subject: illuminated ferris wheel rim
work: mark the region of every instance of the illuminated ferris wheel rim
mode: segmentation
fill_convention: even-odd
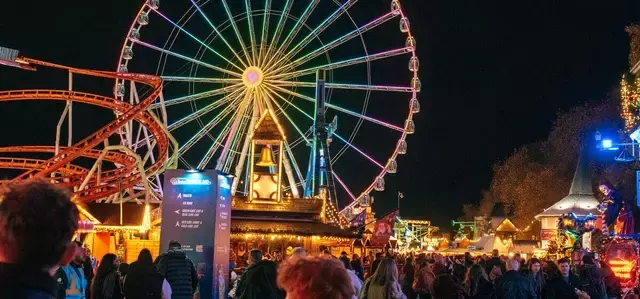
[[[380,172],[364,191],[357,198],[334,172],[335,179],[353,200],[342,212],[367,204],[368,194],[377,187],[387,173],[395,173],[397,166],[395,160],[398,154],[406,153],[406,135],[414,132],[412,116],[420,110],[417,95],[420,89],[420,83],[417,74],[419,64],[415,51],[415,41],[409,28],[409,23],[397,0],[390,1],[391,9],[387,14],[359,27],[347,11],[358,1],[350,0],[343,3],[333,0],[339,8],[322,23],[313,29],[306,22],[309,16],[319,4],[319,0],[312,0],[300,18],[289,14],[293,1],[287,1],[282,10],[271,10],[271,0],[264,1],[266,6],[253,10],[250,1],[244,1],[246,11],[234,15],[225,0],[221,1],[228,17],[222,24],[214,25],[201,8],[212,1],[191,1],[191,6],[176,23],[159,10],[159,1],[146,1],[139,11],[129,30],[121,51],[118,70],[126,72],[133,55],[133,47],[142,46],[156,51],[161,54],[157,69],[158,73],[164,73],[167,59],[172,57],[186,61],[185,65],[190,64],[190,75],[201,66],[221,73],[225,78],[207,78],[160,76],[167,82],[180,81],[189,82],[190,86],[196,83],[225,83],[224,87],[199,94],[166,100],[154,104],[153,108],[162,108],[165,123],[168,107],[188,102],[194,106],[196,100],[224,94],[203,110],[217,102],[239,108],[243,101],[234,102],[226,97],[232,95],[256,102],[254,93],[266,98],[265,103],[271,102],[269,109],[278,112],[286,117],[300,135],[297,140],[307,140],[309,130],[300,130],[274,99],[277,95],[288,105],[293,106],[312,120],[314,119],[279,94],[283,93],[289,98],[297,98],[315,103],[315,99],[296,92],[294,88],[315,88],[315,82],[286,81],[311,74],[320,69],[330,71],[359,64],[367,64],[367,85],[342,84],[332,83],[327,84],[328,93],[335,89],[358,89],[367,91],[362,114],[328,103],[327,108],[358,118],[357,125],[348,138],[336,137],[345,143],[339,152],[339,156],[347,149],[354,150],[380,168]],[[376,161],[351,143],[363,121],[368,121],[399,132],[400,136],[391,155],[384,165]],[[410,93],[409,108],[404,126],[395,126],[365,115],[370,95],[377,91]],[[377,60],[411,53],[409,66],[413,79],[409,87],[371,85],[370,64]],[[400,17],[400,31],[407,34],[405,47],[369,55],[362,34],[388,21]],[[154,14],[174,26],[162,48],[142,41],[139,30],[149,23],[149,14]],[[365,56],[342,61],[330,62],[329,51],[356,37],[362,40]],[[329,43],[322,42],[319,35],[343,14],[347,16],[357,29]],[[172,47],[179,35],[190,37],[200,44],[196,58],[172,52]],[[203,42],[183,27],[196,15],[203,18],[214,29]],[[253,30],[256,16],[261,16],[268,29],[262,31],[261,38],[251,29],[248,38],[239,34],[237,25],[245,20]],[[228,64],[226,68],[199,61],[207,51],[214,53]],[[328,64],[312,68],[297,68],[322,54],[327,54]],[[321,47],[295,60],[300,51],[316,39],[320,41]],[[225,44],[234,54],[225,56],[210,47],[216,40]],[[291,49],[291,44],[303,27],[312,30],[303,40]],[[235,51],[228,41],[235,37],[222,34],[230,31],[230,26],[236,34],[241,50]],[[282,43],[277,45],[284,30],[283,24],[292,20],[296,23]],[[269,44],[269,21],[275,16],[277,26]],[[289,186],[299,186],[305,184],[298,169],[299,181]],[[212,146],[222,145],[221,132]],[[183,120],[167,125],[170,131],[179,123]],[[202,113],[196,117],[201,127],[205,124],[201,122]],[[235,152],[225,145],[226,153]],[[209,130],[204,134],[213,139]],[[243,113],[240,118],[252,117]],[[250,46],[245,44],[245,40],[250,40]],[[273,53],[272,59],[266,57]],[[278,64],[283,61],[290,64]],[[290,72],[281,73],[283,69]],[[274,94],[270,99],[269,92]],[[121,98],[123,94],[115,94]],[[278,105],[277,110],[272,104]]]

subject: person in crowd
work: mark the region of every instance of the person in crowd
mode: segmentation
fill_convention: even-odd
[[[171,299],[172,292],[169,282],[158,271],[156,267],[153,263],[151,252],[146,248],[141,250],[136,261],[130,264],[130,270],[124,281],[124,296],[128,299]]]
[[[464,257],[464,263],[466,268],[470,268],[473,264],[475,264],[473,257],[471,256],[470,252],[465,252]]]
[[[361,299],[365,298],[370,299],[406,299],[406,297],[402,291],[398,279],[398,268],[395,260],[388,258],[382,258],[376,270],[365,282],[358,296]]]
[[[90,299],[86,297],[87,291],[86,291],[90,286],[84,275],[83,264],[85,250],[83,250],[81,242],[76,240],[75,242],[76,246],[76,254],[70,263],[59,268],[55,274],[55,278],[57,283],[57,299]]]
[[[316,257],[307,257],[309,258],[289,259],[281,264],[277,277],[278,286],[285,290],[287,294],[287,299],[315,299],[319,298],[334,299],[353,299],[355,292],[349,275],[344,267],[345,259],[341,258],[342,262],[334,258]],[[346,261],[347,265],[349,261],[347,257]],[[270,298],[265,296],[259,298]]]
[[[408,299],[416,299],[416,294],[412,287],[414,282],[415,270],[413,262],[413,256],[408,256],[405,261],[405,264],[402,269],[402,273],[403,279],[401,279],[401,286],[404,293]]]
[[[91,286],[92,299],[123,299],[120,275],[118,271],[119,261],[116,255],[111,253],[107,253],[103,257],[96,271],[96,275]]]
[[[254,249],[249,252],[248,266],[238,282],[237,287],[233,292],[235,297],[233,298],[244,299],[281,299],[285,298],[285,294],[277,287],[277,271],[278,267],[275,262],[263,259],[262,253],[259,249]]]
[[[506,272],[506,270],[505,263],[501,260],[498,249],[494,249],[492,252],[492,257],[486,261],[485,266],[485,272],[489,274],[491,276],[492,273],[497,276],[498,275],[496,275],[498,271],[494,271],[494,268],[499,268],[500,270],[500,275],[501,275]]]
[[[169,248],[167,252],[161,255],[157,258],[156,263],[159,272],[169,283],[171,287],[173,299],[192,299],[198,285],[198,278],[194,263],[189,259],[181,248],[181,244],[179,242],[171,240],[169,244]]]
[[[456,255],[453,261],[452,270],[452,275],[456,278],[459,283],[462,283],[465,279],[465,275],[467,271],[467,269],[464,263],[464,255]]]
[[[603,281],[605,285],[606,291],[609,298],[620,298],[622,295],[621,283],[614,274],[611,268],[604,262],[600,262],[601,268],[601,272],[603,276]]]
[[[582,289],[588,294],[591,299],[606,299],[608,298],[605,285],[599,268],[595,265],[592,255],[587,254],[582,257],[583,266],[579,274]]]
[[[305,258],[307,255],[306,250],[302,247],[297,247],[293,249],[291,258]]]
[[[85,252],[84,257],[85,255],[83,262],[83,267],[84,276],[87,282],[87,284],[89,287],[92,283],[94,276],[94,264],[93,264],[90,250],[85,246],[83,248]],[[91,288],[87,287],[85,291],[86,298],[91,298]]]
[[[431,294],[433,299],[464,299],[464,292],[462,288],[455,277],[450,274],[445,273],[437,276],[433,282],[433,289]]]
[[[431,265],[431,269],[433,273],[437,276],[437,275],[450,273],[450,272],[446,264],[446,262],[445,257],[439,254],[434,253],[432,257],[433,257],[433,264]]]
[[[359,278],[360,280],[364,281],[364,267],[362,262],[360,258],[357,254],[353,254],[351,262],[351,267],[352,267]]]
[[[71,241],[78,226],[79,213],[77,207],[70,199],[70,194],[64,190],[44,180],[29,180],[22,182],[3,185],[0,194],[0,298],[39,299],[54,299],[58,297],[56,279],[53,277],[60,265],[66,265],[72,260],[78,251],[77,243]]]
[[[344,264],[344,267],[347,271],[347,273],[349,276],[355,291],[353,297],[356,298],[355,294],[358,294],[360,290],[362,287],[362,283],[363,283],[357,275],[351,265],[350,262],[349,258],[346,256],[342,256],[338,259]]]
[[[548,283],[547,294],[547,298],[552,299],[573,299],[585,297],[586,293],[582,292],[580,278],[571,272],[569,260],[565,258],[561,258],[557,264],[559,271],[554,273],[556,274],[551,277]]]
[[[467,299],[492,299],[495,295],[493,284],[489,280],[487,275],[482,266],[478,264],[472,264],[468,270],[465,277],[463,285]]]
[[[516,259],[510,259],[506,261],[507,271],[496,282],[495,286],[497,298],[502,299],[518,298],[527,299],[536,299],[537,296],[530,281],[525,277],[518,273],[520,264]]]
[[[433,272],[433,264],[429,263],[426,255],[422,254],[418,256],[415,267],[414,282],[412,288],[417,295],[421,299],[427,299],[431,298],[431,293],[434,280],[436,276]]]
[[[548,277],[542,270],[542,265],[540,260],[536,258],[530,258],[528,265],[527,277],[531,283],[537,296],[536,298],[539,299],[545,298],[544,293]]]
[[[378,266],[382,258],[383,254],[380,252],[376,252],[375,255],[375,260],[372,261],[369,268],[367,273],[367,277],[369,277],[373,275],[375,273]]]

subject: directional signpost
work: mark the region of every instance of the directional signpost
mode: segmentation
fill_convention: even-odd
[[[230,232],[231,198],[230,187],[233,179],[214,170],[201,171],[179,170],[166,170],[164,184],[164,194],[162,210],[161,252],[167,252],[169,241],[176,240],[182,245],[182,249],[194,263],[200,280],[200,298],[226,298],[227,291]]]

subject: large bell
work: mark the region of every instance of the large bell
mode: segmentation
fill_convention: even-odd
[[[254,165],[264,167],[269,167],[276,166],[276,164],[273,160],[272,156],[272,152],[270,148],[268,147],[263,147],[261,150],[260,160]]]

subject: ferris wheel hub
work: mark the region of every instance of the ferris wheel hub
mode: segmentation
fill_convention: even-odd
[[[244,72],[242,78],[244,85],[249,88],[257,87],[258,86],[262,83],[263,79],[263,73],[261,69],[259,67],[255,66],[249,66]]]

